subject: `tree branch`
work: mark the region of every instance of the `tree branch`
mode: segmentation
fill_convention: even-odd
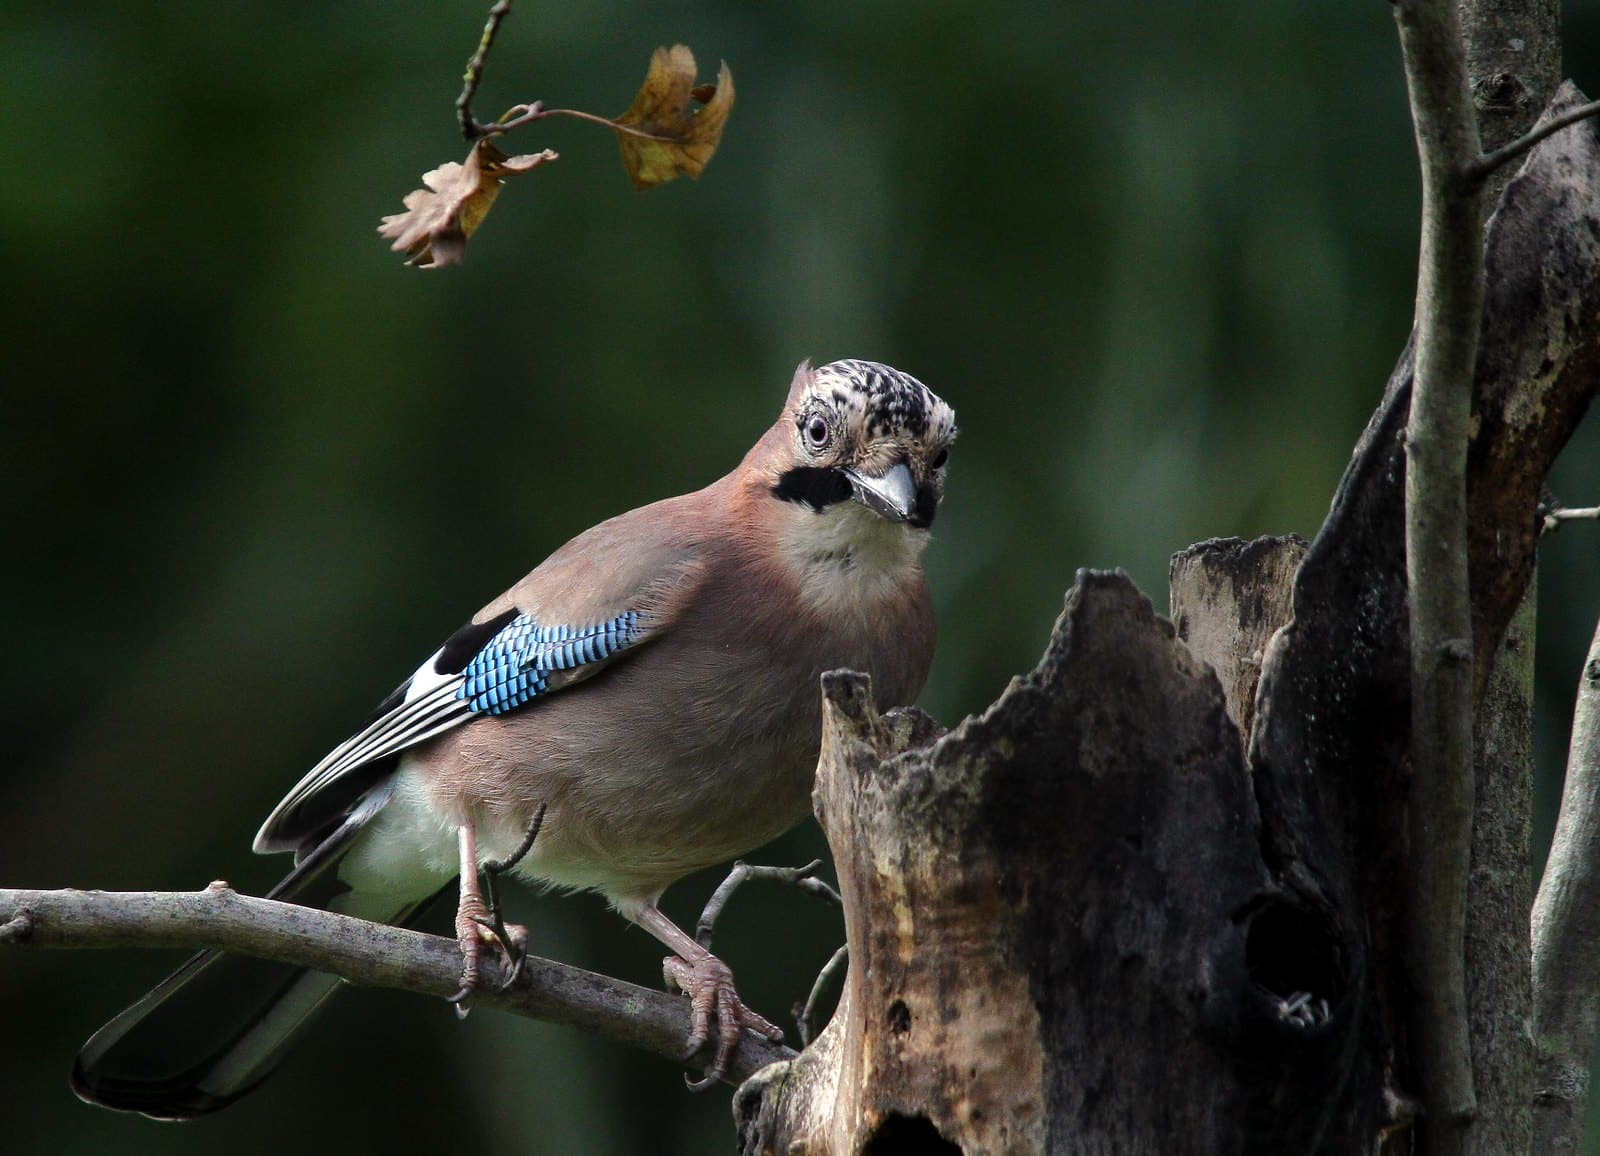
[[[1548,511],[1543,518],[1541,533],[1550,533],[1560,528],[1561,523],[1574,520],[1591,520],[1600,519],[1600,507],[1575,508],[1557,507]]]
[[[463,88],[456,102],[458,121],[464,138],[469,142],[497,132],[505,131],[504,127],[483,126],[472,115],[471,103],[481,82],[486,61],[501,23],[511,10],[511,0],[498,0],[490,10],[478,45],[468,63],[463,78]]]
[[[1600,1017],[1600,955],[1594,948],[1600,933],[1600,864],[1594,850],[1600,846],[1600,630],[1598,626],[1579,683],[1567,771],[1557,829],[1532,914],[1534,994],[1533,1030],[1535,1049],[1535,1152],[1579,1152],[1583,1139],[1590,1069]]]
[[[47,948],[168,948],[224,950],[330,972],[356,984],[399,989],[446,999],[459,988],[461,957],[455,940],[291,904],[241,895],[219,881],[201,892],[120,892],[0,889],[0,942]],[[687,1000],[537,957],[527,957],[515,982],[501,992],[497,957],[492,954],[484,963],[484,985],[473,997],[473,1004],[572,1027],[690,1066],[682,1051],[691,1025]],[[723,1079],[735,1085],[766,1065],[795,1056],[790,1049],[745,1032]]]
[[[1525,154],[1542,141],[1557,132],[1600,113],[1600,101],[1595,101],[1565,112],[1503,146],[1482,155],[1469,167],[1469,176],[1477,180],[1482,180],[1501,167]]]
[[[1471,399],[1483,297],[1483,255],[1479,181],[1468,178],[1481,151],[1455,0],[1403,0],[1395,6],[1422,175],[1423,207],[1416,314],[1415,380],[1407,429],[1406,568],[1410,603],[1412,696],[1408,964],[1417,995],[1410,1024],[1411,1048],[1427,1113],[1422,1128],[1424,1152],[1457,1153],[1475,1111],[1463,959],[1473,797],[1473,652],[1467,540],[1465,476]]]
[[[698,921],[695,937],[698,943],[710,951],[717,921],[727,903],[744,883],[757,880],[782,883],[826,900],[837,907],[842,905],[842,899],[836,890],[814,876],[823,866],[823,861],[818,859],[798,868],[753,865],[740,861],[735,863],[729,874],[717,888],[706,904]]]

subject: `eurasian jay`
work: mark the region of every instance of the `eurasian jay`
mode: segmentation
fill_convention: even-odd
[[[797,369],[781,415],[735,470],[703,489],[618,515],[581,534],[476,614],[286,795],[255,836],[255,852],[295,851],[295,867],[270,896],[391,924],[408,922],[457,877],[464,999],[477,983],[480,953],[494,943],[478,874],[485,861],[515,858],[514,873],[546,886],[594,890],[672,950],[665,975],[693,1001],[690,1055],[716,1031],[716,1055],[705,1081],[721,1078],[742,1027],[778,1039],[782,1032],[742,1004],[728,967],[662,914],[657,900],[676,879],[755,849],[807,816],[820,739],[820,673],[840,666],[870,673],[880,709],[912,702],[922,689],[934,651],[935,621],[920,562],[939,503],[955,428],[953,410],[913,377],[880,363],[848,360]],[[221,1108],[265,1079],[298,1031],[342,982],[330,974],[204,951],[99,1031],[79,1054],[72,1085],[84,1100],[160,1118],[189,1118]]]

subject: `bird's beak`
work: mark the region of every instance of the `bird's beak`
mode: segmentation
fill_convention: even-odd
[[[842,470],[851,484],[853,499],[891,520],[925,526],[931,521],[931,517],[920,517],[917,487],[908,465],[900,460],[879,477],[873,477],[852,468]]]

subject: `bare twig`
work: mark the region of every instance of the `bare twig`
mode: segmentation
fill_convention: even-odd
[[[594,114],[572,109],[541,109],[535,119],[554,117],[569,117],[609,128],[617,132],[642,139],[673,143],[673,138],[652,133]]]
[[[1600,507],[1577,508],[1557,507],[1546,512],[1543,518],[1541,533],[1548,534],[1557,530],[1564,522],[1576,520],[1589,520],[1600,519]]]
[[[516,104],[491,125],[474,122],[474,131],[477,137],[498,136],[537,121],[554,117],[567,117],[606,127],[623,134],[647,140],[674,143],[673,138],[647,132],[598,115],[572,109],[546,109],[541,101],[536,101],[529,104]]]
[[[219,882],[192,893],[0,890],[0,926],[29,925],[26,936],[0,935],[0,941],[49,948],[145,947],[224,950],[326,971],[361,985],[396,988],[447,999],[459,986],[460,952],[456,941],[292,904],[240,895]],[[499,963],[492,955],[484,961],[487,982],[474,996],[478,1005],[572,1027],[680,1062],[692,1014],[687,1000],[544,959],[527,956],[515,983],[500,991]],[[794,1057],[791,1050],[745,1032],[724,1079],[735,1085],[766,1064]]]
[[[490,10],[478,45],[467,65],[463,80],[463,89],[456,102],[458,120],[464,137],[469,142],[506,130],[502,127],[484,126],[472,116],[471,103],[481,82],[486,60],[500,25],[511,10],[511,0],[498,0]]]
[[[1532,914],[1534,993],[1533,1031],[1535,1048],[1535,1152],[1580,1152],[1584,1128],[1590,1069],[1600,1017],[1600,955],[1594,947],[1600,940],[1600,865],[1594,850],[1600,843],[1600,630],[1598,626],[1579,683],[1565,783],[1557,829]]]
[[[462,90],[456,101],[457,118],[464,138],[469,142],[500,135],[549,117],[567,117],[582,120],[609,128],[615,131],[643,139],[671,142],[672,138],[650,133],[598,115],[570,109],[546,109],[540,101],[515,105],[494,122],[486,124],[475,119],[471,106],[482,80],[487,58],[501,24],[511,10],[511,0],[498,0],[490,10],[478,45],[465,70]]]
[[[819,859],[797,868],[788,868],[765,866],[753,866],[740,861],[735,863],[729,874],[708,901],[697,924],[696,939],[704,948],[710,949],[716,922],[729,899],[747,881],[771,881],[791,886],[824,899],[836,906],[842,906],[842,901],[837,891],[821,880],[814,878],[815,873],[823,867],[823,861]]]
[[[834,982],[836,977],[848,961],[848,945],[841,945],[820,971],[803,1006],[796,1006],[794,1014],[798,1034],[802,1047],[808,1046],[815,1036],[815,1019],[819,1003],[824,993]]]
[[[1467,538],[1465,473],[1471,393],[1483,299],[1481,184],[1470,172],[1481,152],[1455,0],[1401,0],[1395,6],[1422,175],[1422,235],[1417,296],[1415,378],[1407,431],[1406,564],[1410,604],[1412,709],[1408,965],[1418,998],[1410,1022],[1410,1049],[1425,1107],[1421,1151],[1458,1154],[1475,1111],[1463,960],[1466,897],[1473,799],[1473,657]]]
[[[1499,168],[1525,154],[1546,138],[1578,122],[1600,114],[1600,101],[1594,101],[1561,114],[1507,144],[1483,154],[1468,167],[1468,175],[1471,179],[1481,181]]]

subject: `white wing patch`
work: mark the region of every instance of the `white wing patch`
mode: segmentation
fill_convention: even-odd
[[[297,838],[281,842],[276,830],[289,815],[355,768],[384,758],[460,725],[474,716],[469,704],[458,697],[463,678],[460,674],[440,675],[434,668],[440,652],[436,652],[414,673],[402,701],[333,749],[297,783],[271,813],[256,836],[253,849],[259,854],[295,846]]]
[[[583,626],[545,625],[513,609],[483,623],[468,623],[416,670],[402,692],[390,696],[362,729],[329,752],[280,802],[257,833],[253,846],[258,854],[299,847],[308,834],[343,814],[388,773],[372,765],[482,715],[503,715],[594,674],[618,655],[651,635],[645,615],[632,609]]]

